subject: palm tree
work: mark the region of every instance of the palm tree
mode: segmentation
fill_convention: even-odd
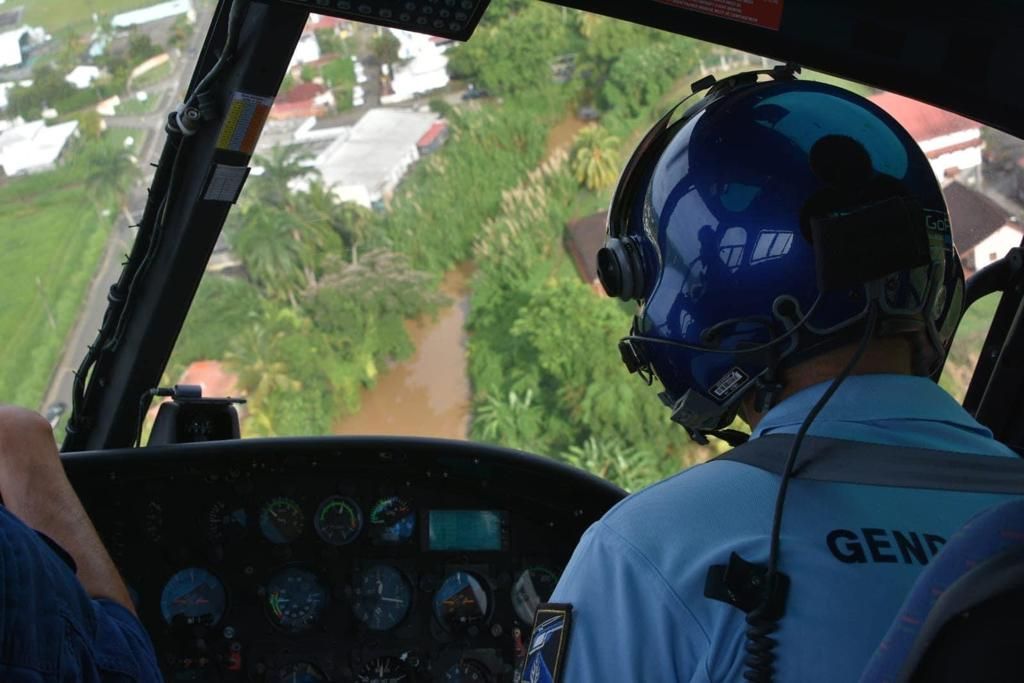
[[[289,369],[285,363],[275,358],[275,345],[283,333],[270,333],[265,326],[257,323],[251,326],[233,340],[232,348],[227,351],[225,359],[229,365],[238,375],[241,388],[247,397],[250,423],[263,435],[270,436],[275,434],[273,414],[270,401],[276,393],[294,393],[302,388],[301,383],[289,376]]]
[[[253,203],[246,207],[241,224],[232,234],[231,243],[249,274],[261,289],[270,297],[288,300],[294,308],[297,304],[296,296],[306,287],[305,270],[310,258],[309,251],[297,236],[297,230],[290,215],[280,208],[265,203]]]
[[[589,471],[603,478],[613,481],[628,491],[637,490],[651,481],[660,478],[656,465],[657,459],[651,452],[641,449],[631,449],[617,437],[598,439],[592,434],[580,445],[572,445],[558,457],[564,461],[572,465]]]
[[[389,72],[394,63],[398,61],[401,44],[399,40],[389,31],[385,29],[381,29],[379,33],[372,38],[370,48],[373,55],[382,66],[387,64]]]
[[[615,182],[618,170],[617,153],[620,142],[618,138],[610,134],[600,126],[593,124],[582,128],[574,140],[571,162],[574,175],[579,183],[590,190],[595,191],[609,187]]]
[[[358,262],[358,246],[363,242],[372,212],[353,202],[338,202],[336,196],[318,178],[310,182],[309,191],[300,198],[301,211],[318,245],[322,248],[328,248],[334,244],[329,235],[335,236],[342,246],[347,246],[351,252],[352,262]]]
[[[126,149],[111,140],[100,140],[83,148],[73,163],[79,168],[88,193],[93,198],[98,210],[110,201],[118,202],[122,211],[126,204],[127,194],[140,175],[139,170]]]
[[[606,20],[600,15],[593,14],[588,12],[577,12],[578,30],[583,37],[588,39],[592,38],[598,25]]]
[[[510,390],[506,396],[487,395],[483,403],[477,409],[474,420],[479,426],[482,435],[485,440],[498,443],[510,447],[541,453],[546,445],[542,436],[542,415],[541,408],[533,403],[533,392],[528,388],[522,395]]]
[[[308,156],[300,154],[293,146],[274,147],[269,157],[257,157],[255,163],[262,167],[263,171],[256,184],[259,191],[260,200],[281,208],[288,206],[293,196],[288,187],[289,182],[302,177],[317,174],[316,169],[305,165],[308,160]]]

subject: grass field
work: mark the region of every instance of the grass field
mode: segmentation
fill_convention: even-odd
[[[980,299],[966,312],[958,328],[941,381],[942,386],[959,400],[963,398],[976,364],[993,316],[999,300],[999,294],[994,294]]]
[[[150,113],[156,110],[160,98],[154,95],[143,101],[140,101],[132,96],[126,96],[122,98],[121,104],[116,107],[116,114],[119,116],[138,115]]]
[[[157,83],[168,78],[172,73],[172,65],[170,61],[167,61],[133,79],[130,85],[133,91],[144,90]]]
[[[32,406],[40,405],[70,328],[74,324],[107,239],[113,218],[101,218],[72,170],[62,168],[55,171],[10,180],[0,188],[0,204],[5,208],[0,217],[0,270],[5,276],[4,292],[0,302],[0,334],[4,340],[4,361],[0,366],[0,402]]]
[[[30,25],[41,25],[51,32],[72,29],[80,30],[91,26],[93,13],[107,17],[113,14],[154,4],[154,0],[80,0],[76,2],[69,2],[65,0],[30,0],[25,6],[23,21]]]
[[[104,135],[105,139],[114,140],[120,145],[124,145],[124,142],[129,136],[133,138],[133,142],[131,146],[131,152],[136,154],[140,150],[142,141],[146,131],[138,129],[124,128],[110,128]]]

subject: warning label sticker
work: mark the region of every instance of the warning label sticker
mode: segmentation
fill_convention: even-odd
[[[778,31],[780,26],[783,7],[783,0],[655,0],[661,3],[751,25]]]
[[[273,97],[258,96],[241,92],[235,92],[217,142],[218,149],[240,152],[251,155],[254,150],[273,103]]]
[[[216,164],[211,174],[203,196],[204,200],[234,203],[237,201],[243,185],[251,169],[246,166],[236,166],[221,164]]]

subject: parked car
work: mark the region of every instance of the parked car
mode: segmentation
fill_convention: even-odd
[[[488,97],[490,93],[484,89],[478,88],[473,84],[469,84],[466,91],[462,93],[461,98],[463,100],[470,100]]]

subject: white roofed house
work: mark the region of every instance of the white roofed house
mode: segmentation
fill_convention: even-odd
[[[42,28],[37,27],[22,26],[18,28],[0,33],[0,68],[19,67],[34,48],[50,40],[51,36]]]
[[[395,66],[391,84],[392,94],[384,95],[380,100],[385,104],[409,100],[418,95],[447,86],[450,80],[447,70],[448,59],[445,53],[447,47],[434,41],[432,36],[395,29],[390,29],[391,33],[399,40],[400,46],[398,56],[406,62]]]
[[[439,117],[431,112],[422,112],[404,109],[379,108],[369,110],[352,128],[350,134],[335,141],[315,158],[313,165],[319,172],[324,182],[341,201],[352,201],[369,208],[388,200],[401,179],[410,167],[420,156],[417,144],[431,129]]]
[[[42,120],[38,120],[13,126],[0,134],[0,165],[7,176],[35,173],[54,169],[70,139],[77,133],[78,124],[77,120],[49,126]]]
[[[184,15],[189,23],[194,23],[196,19],[196,14],[191,0],[170,0],[139,9],[125,12],[115,15],[111,20],[111,27],[118,29],[129,28],[135,26],[141,26],[151,23]]]
[[[72,85],[77,89],[81,90],[90,86],[94,80],[98,78],[100,74],[100,68],[90,65],[78,65],[64,77],[64,80]]]
[[[317,39],[314,33],[307,33],[302,35],[296,46],[289,64],[289,68],[306,64],[318,61],[321,57],[321,50]]]

